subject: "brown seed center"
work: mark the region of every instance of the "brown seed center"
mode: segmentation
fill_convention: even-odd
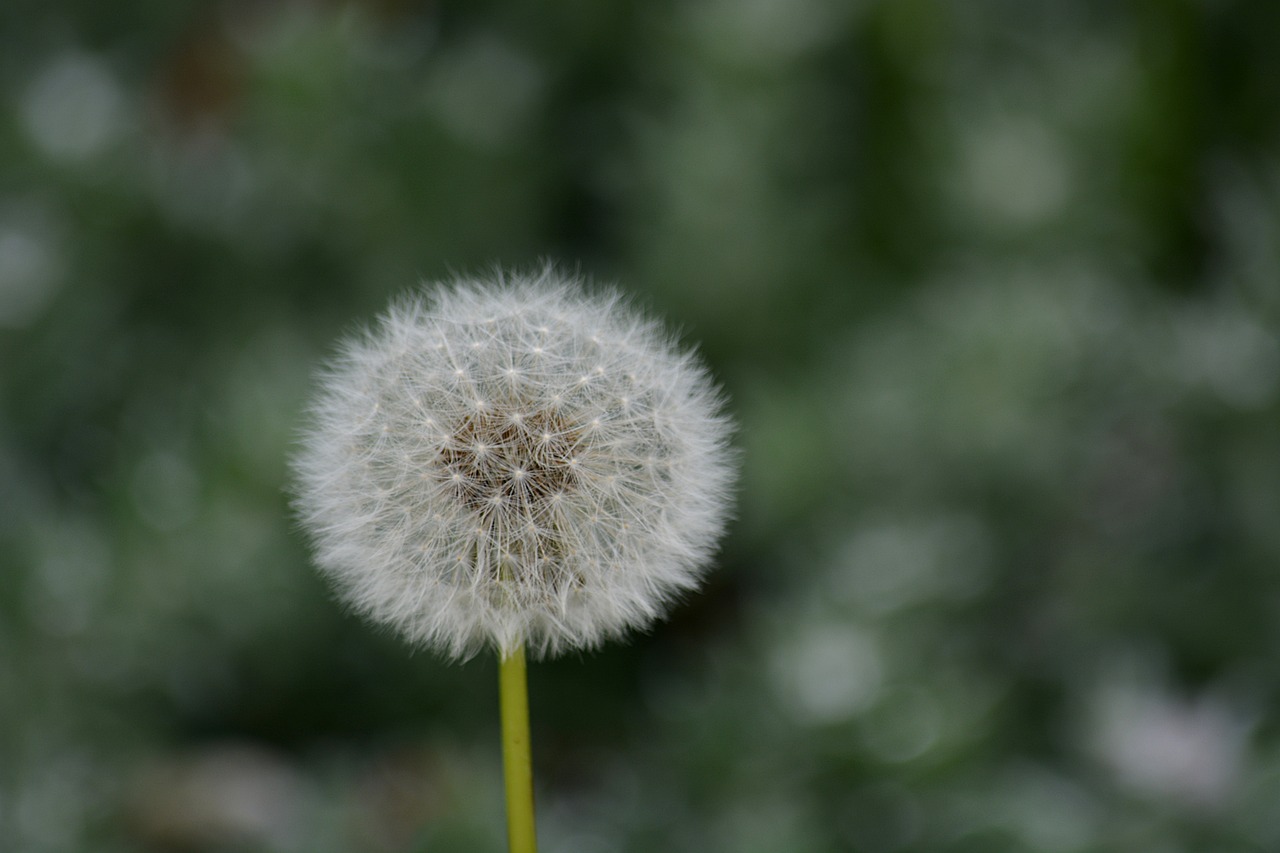
[[[485,514],[502,513],[520,517],[535,515],[548,501],[573,489],[577,482],[575,453],[581,438],[580,432],[555,413],[542,411],[524,413],[516,411],[484,410],[468,416],[454,429],[440,455],[447,479],[454,485],[457,495],[469,508]]]

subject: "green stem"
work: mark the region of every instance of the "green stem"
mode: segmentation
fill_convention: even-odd
[[[537,853],[534,813],[526,666],[524,648],[519,647],[509,655],[500,659],[499,682],[509,846],[510,853]]]

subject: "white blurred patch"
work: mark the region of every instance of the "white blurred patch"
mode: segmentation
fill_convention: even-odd
[[[49,61],[29,86],[22,99],[21,112],[24,126],[31,139],[51,158],[70,161],[83,161],[100,152],[118,137],[124,125],[124,107],[121,89],[113,74],[102,62],[81,54],[63,54]]]
[[[1057,214],[1066,204],[1071,175],[1063,145],[1048,128],[1035,121],[1005,116],[970,128],[962,139],[960,191],[967,206],[989,225],[999,228],[1035,226]]]
[[[63,264],[49,235],[36,227],[21,224],[7,225],[0,222],[0,328],[18,328],[28,325],[36,319],[52,298],[61,283]]]
[[[1206,386],[1226,404],[1243,409],[1261,408],[1273,400],[1280,384],[1280,347],[1276,330],[1263,327],[1254,314],[1231,302],[1224,305],[1199,305],[1184,312],[1175,325],[1175,368],[1187,384]]]
[[[880,693],[882,678],[882,655],[874,638],[867,632],[851,624],[828,622],[809,626],[790,642],[783,645],[772,661],[772,674],[776,689],[798,718],[816,724],[840,722],[869,707]]]
[[[1151,799],[1167,801],[1175,807],[1190,807],[1213,810],[1228,803],[1239,782],[1250,723],[1243,714],[1222,699],[1209,695],[1182,699],[1141,680],[1117,679],[1104,686],[1096,697],[1090,738],[1092,749],[1104,765],[1108,766],[1122,786]]]

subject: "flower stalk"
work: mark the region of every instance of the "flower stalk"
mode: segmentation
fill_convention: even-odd
[[[499,673],[500,705],[509,847],[510,853],[536,853],[536,843],[526,665],[524,649],[520,647],[507,655],[500,655]]]

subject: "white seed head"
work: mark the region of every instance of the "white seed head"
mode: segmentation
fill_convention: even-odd
[[[494,282],[464,280],[432,288],[395,303],[368,332],[347,340],[323,375],[294,467],[298,509],[313,538],[317,562],[356,610],[454,658],[465,658],[487,644],[507,653],[524,644],[535,657],[591,646],[654,621],[677,594],[696,587],[727,519],[736,464],[726,442],[732,429],[719,392],[696,357],[613,294],[591,295],[549,268],[539,274],[498,276]]]

